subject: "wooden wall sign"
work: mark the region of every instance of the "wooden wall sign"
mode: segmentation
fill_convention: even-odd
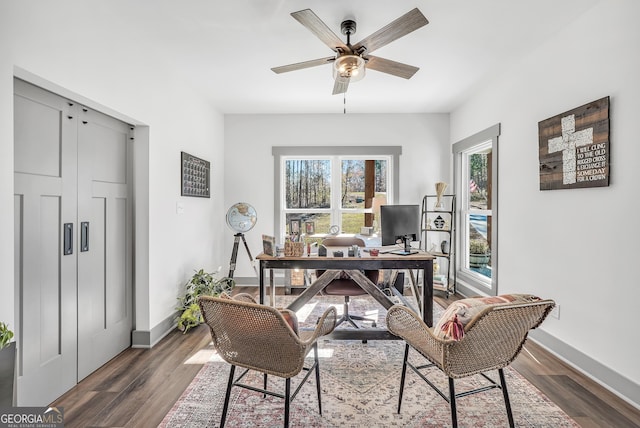
[[[608,186],[610,166],[609,159],[610,148],[609,133],[609,97],[605,97],[569,111],[539,122],[539,160],[540,190],[548,190]]]

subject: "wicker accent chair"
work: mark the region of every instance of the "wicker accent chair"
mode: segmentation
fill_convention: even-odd
[[[330,282],[321,292],[326,295],[337,295],[344,296],[343,313],[336,323],[336,327],[346,321],[355,328],[360,328],[353,320],[368,321],[372,322],[372,327],[376,327],[376,320],[362,316],[350,314],[349,309],[350,296],[354,296],[367,295],[368,293],[364,290],[352,279],[339,277]],[[322,240],[322,245],[329,247],[350,247],[357,244],[360,248],[365,248],[365,243],[362,239],[354,237],[329,237]],[[379,277],[379,270],[367,270],[363,272],[372,283],[377,284]],[[316,276],[318,277],[324,273],[324,270],[316,270]]]
[[[320,381],[317,342],[318,338],[331,332],[335,328],[336,312],[335,307],[329,307],[319,319],[313,331],[297,331],[297,320],[294,312],[255,303],[252,297],[245,293],[232,298],[227,296],[217,297],[203,296],[198,299],[205,322],[209,326],[214,346],[221,357],[231,365],[220,426],[224,427],[226,419],[232,387],[236,386],[262,393],[264,397],[269,395],[285,399],[284,426],[289,427],[289,413],[290,403],[310,376],[315,371],[319,413],[322,414]],[[262,389],[241,382],[250,369],[263,373],[264,381]],[[267,390],[267,375],[273,375],[285,379],[285,394]],[[291,392],[291,378],[299,374],[303,369],[307,372],[292,394]],[[304,366],[305,358],[312,348],[314,352],[314,363],[309,367]],[[235,375],[236,366],[245,369],[236,379]]]
[[[474,317],[464,328],[464,335],[459,341],[437,337],[432,328],[428,327],[417,314],[406,307],[398,305],[391,306],[387,314],[386,321],[389,331],[406,341],[400,385],[398,405],[398,413],[400,413],[407,366],[426,382],[443,398],[450,403],[450,407],[453,427],[457,427],[456,398],[496,388],[502,389],[510,428],[514,423],[503,368],[511,364],[520,352],[530,331],[542,323],[555,304],[552,300],[540,300],[535,302],[489,305]],[[456,393],[454,386],[454,379],[464,378],[478,373],[489,381],[488,385],[477,389]],[[449,394],[447,395],[435,385],[420,371],[435,366],[448,376]],[[414,349],[430,362],[424,365],[416,366],[407,361],[410,348]],[[488,377],[485,372],[498,369],[500,384]]]

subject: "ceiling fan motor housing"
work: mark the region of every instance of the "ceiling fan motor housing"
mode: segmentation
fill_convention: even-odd
[[[347,36],[348,37],[356,33],[356,22],[352,20],[346,20],[341,23],[341,30],[342,34]],[[350,44],[349,42],[348,40],[348,44]]]

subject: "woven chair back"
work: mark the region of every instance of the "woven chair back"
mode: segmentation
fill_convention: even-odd
[[[206,323],[210,329],[214,346],[221,357],[228,363],[239,366],[286,378],[297,375],[302,369],[307,348],[300,340],[277,309],[268,306],[222,298],[208,297],[199,298],[199,303]]]
[[[550,300],[544,300],[539,302],[508,305],[500,305],[490,306],[468,325],[463,339],[457,342],[451,342],[445,349],[445,354],[443,360],[443,369],[451,378],[459,378],[486,371],[506,367],[516,358],[523,346],[530,330],[540,325],[554,306],[554,302]]]

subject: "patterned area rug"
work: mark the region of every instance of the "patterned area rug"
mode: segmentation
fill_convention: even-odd
[[[452,426],[448,403],[412,372],[408,370],[401,414],[396,413],[404,343],[400,341],[353,341],[319,340],[319,348],[323,415],[319,415],[313,375],[291,404],[290,421],[291,427],[386,427],[437,427]],[[219,427],[229,369],[229,365],[220,359],[213,349],[203,351],[208,361],[161,423],[159,427]],[[579,426],[543,394],[511,368],[506,368],[505,373],[516,427],[575,427]],[[261,394],[233,387],[226,427],[282,427],[284,401],[273,397],[263,398]],[[490,391],[457,399],[459,427],[492,427],[509,426],[501,390],[495,389]],[[330,296],[317,296],[297,313],[302,326],[308,320],[315,320],[328,305],[336,306],[340,315],[343,300]],[[378,326],[383,326],[386,311],[368,296],[351,299],[350,312],[377,318]],[[479,376],[455,381],[458,392],[488,383]],[[436,369],[431,369],[430,377],[443,391],[447,391],[447,378]],[[270,376],[269,387],[283,392],[284,380]],[[245,379],[259,388],[262,383],[262,374],[252,373]],[[291,296],[278,296],[278,306],[284,306]],[[434,303],[434,323],[443,311]],[[421,364],[423,360],[412,350],[412,360]],[[300,376],[292,381],[292,388],[296,383]],[[343,324],[338,328],[350,328]]]

